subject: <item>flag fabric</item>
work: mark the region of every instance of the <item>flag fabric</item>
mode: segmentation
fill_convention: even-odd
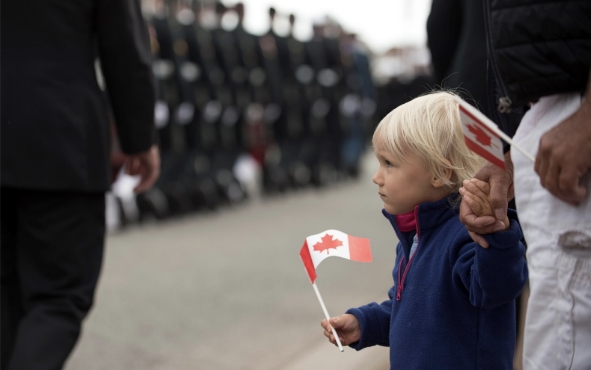
[[[455,99],[459,104],[459,112],[466,144],[469,149],[481,156],[490,162],[504,169],[505,165],[503,149],[503,145],[499,135],[488,127],[496,127],[496,125],[484,115],[464,101],[458,98]]]
[[[371,262],[372,259],[369,239],[356,237],[349,235],[337,230],[327,230],[318,234],[312,235],[307,237],[300,251],[300,256],[307,272],[312,283],[314,283],[316,278],[316,268],[322,261],[328,257],[336,256],[360,262]]]

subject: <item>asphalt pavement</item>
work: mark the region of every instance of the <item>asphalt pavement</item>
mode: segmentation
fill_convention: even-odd
[[[382,205],[371,179],[378,162],[370,154],[364,159],[365,168],[359,179],[323,189],[307,189],[265,199],[255,197],[244,204],[212,213],[197,214],[164,222],[150,222],[110,234],[107,239],[105,259],[94,308],[85,322],[81,338],[65,370],[173,370],[196,369],[212,370],[241,369],[247,370],[388,369],[388,348],[379,347],[356,351],[348,347],[342,353],[325,339],[320,324],[323,314],[299,257],[299,251],[306,236],[328,229],[336,229],[355,236],[371,238],[373,263],[361,263],[330,257],[319,266],[317,284],[330,314],[336,316],[351,307],[385,299],[392,282],[391,273],[395,257],[396,240],[393,230],[381,213]]]

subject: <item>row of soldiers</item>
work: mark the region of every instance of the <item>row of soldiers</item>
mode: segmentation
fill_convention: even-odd
[[[343,178],[355,177],[359,171],[360,157],[366,145],[366,131],[375,111],[375,96],[368,57],[358,46],[354,35],[341,33],[339,37],[326,37],[322,25],[314,25],[314,37],[308,42],[299,41],[292,35],[280,36],[272,30],[277,14],[273,8],[269,10],[270,30],[262,36],[255,36],[243,28],[244,5],[240,2],[231,10],[237,12],[238,24],[232,31],[221,27],[221,20],[230,9],[219,3],[215,7],[215,26],[205,28],[200,21],[202,5],[196,2],[169,3],[161,2],[153,14],[148,17],[157,97],[155,117],[162,157],[161,176],[154,188],[136,199],[140,217],[151,215],[161,218],[202,208],[214,208],[223,203],[239,203],[248,196],[238,170],[245,158],[254,159],[262,169],[262,189],[266,195],[311,185],[322,186]],[[292,29],[296,19],[292,14],[289,18]]]

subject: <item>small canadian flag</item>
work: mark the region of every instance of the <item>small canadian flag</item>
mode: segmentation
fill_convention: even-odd
[[[503,145],[499,134],[494,131],[498,130],[497,126],[483,114],[463,100],[456,96],[456,100],[459,104],[459,112],[466,144],[468,148],[495,165],[505,169],[505,164],[503,150]]]
[[[356,237],[349,235],[337,230],[327,230],[318,234],[312,235],[307,237],[300,251],[300,255],[310,279],[313,284],[316,279],[316,268],[322,261],[328,257],[336,256],[360,262],[371,262],[372,259],[369,239]]]

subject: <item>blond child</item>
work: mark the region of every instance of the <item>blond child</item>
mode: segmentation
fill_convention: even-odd
[[[384,205],[383,215],[391,222],[399,241],[393,275],[394,285],[388,293],[389,300],[350,309],[343,315],[331,318],[330,323],[336,330],[342,343],[358,350],[375,345],[390,346],[390,369],[488,369],[495,370],[512,369],[516,330],[515,325],[515,301],[527,280],[527,267],[524,258],[525,248],[520,242],[522,234],[514,211],[509,211],[505,224],[506,230],[484,236],[490,245],[487,249],[475,244],[458,218],[459,192],[465,180],[471,179],[482,161],[466,147],[456,104],[451,93],[439,92],[419,97],[395,109],[381,121],[374,133],[373,146],[380,166],[373,178]],[[468,181],[462,191],[475,213],[486,214],[491,211],[487,191],[481,184]],[[336,343],[327,321],[323,320],[322,325],[330,342]]]

